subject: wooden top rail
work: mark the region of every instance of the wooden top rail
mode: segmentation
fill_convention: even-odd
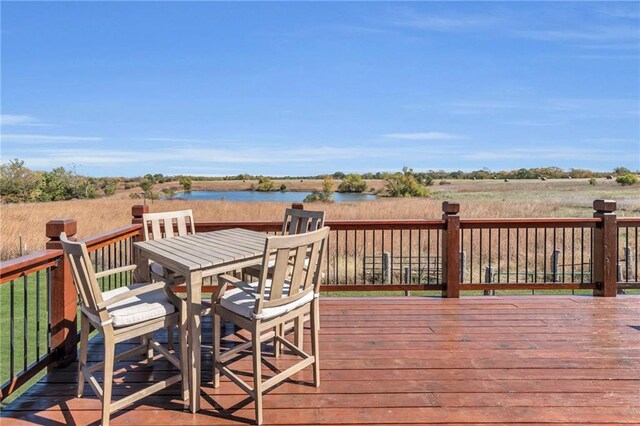
[[[138,235],[142,228],[142,224],[132,224],[106,231],[96,235],[88,237],[82,240],[87,246],[87,250],[91,252],[119,241],[128,238]]]
[[[41,251],[16,258],[0,262],[0,285],[35,272],[54,266],[63,253],[61,249],[46,249]],[[86,243],[89,253],[124,239],[138,235],[142,225],[135,224],[113,229],[81,240]]]
[[[638,217],[618,217],[617,219],[617,223],[619,228],[624,227],[640,227],[640,218]]]
[[[62,250],[49,249],[5,261],[0,262],[0,284],[3,284],[21,277],[30,273],[45,269],[55,265],[57,261],[62,254]]]
[[[602,222],[601,218],[514,218],[500,219],[475,218],[471,219],[461,219],[460,224],[461,229],[477,229],[500,228],[595,228],[598,223]]]
[[[391,230],[414,229],[418,228],[425,229],[444,229],[444,220],[424,220],[414,219],[412,220],[350,220],[328,221],[324,224],[332,229],[332,231],[345,230]],[[234,228],[242,228],[264,232],[279,232],[282,228],[282,222],[264,221],[243,221],[235,222],[228,221],[224,222],[195,222],[196,232],[206,232]]]

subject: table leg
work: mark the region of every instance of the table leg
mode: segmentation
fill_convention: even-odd
[[[190,410],[193,414],[198,411],[200,407],[201,357],[201,297],[202,275],[201,271],[195,271],[186,275],[187,302],[188,320],[188,344],[190,360],[189,361],[189,384]]]
[[[135,252],[136,268],[133,272],[133,277],[134,282],[150,282],[149,260],[145,253],[139,249],[135,248]]]

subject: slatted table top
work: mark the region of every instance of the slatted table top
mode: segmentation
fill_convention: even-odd
[[[239,228],[231,229],[163,239],[139,242],[135,243],[136,248],[142,250],[148,257],[169,263],[180,265],[183,269],[191,271],[205,269],[262,255],[265,247],[265,242],[268,237],[266,234]]]

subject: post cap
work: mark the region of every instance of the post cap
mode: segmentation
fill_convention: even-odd
[[[53,240],[59,240],[59,237],[62,232],[65,232],[68,237],[74,236],[77,232],[77,223],[75,219],[61,218],[57,219],[53,219],[46,223],[46,236]]]
[[[594,210],[598,212],[608,213],[616,211],[616,201],[612,200],[596,199],[598,200],[594,200],[593,205]]]
[[[294,209],[304,210],[304,206],[303,203],[292,203],[291,208]]]
[[[142,215],[149,212],[149,208],[146,204],[144,205],[133,205],[131,210],[133,218],[134,217],[142,217]]]
[[[442,211],[446,214],[455,214],[459,213],[460,209],[460,204],[457,202],[444,201],[442,204]]]

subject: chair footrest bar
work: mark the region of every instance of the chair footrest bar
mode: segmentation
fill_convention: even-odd
[[[303,360],[291,367],[279,373],[267,380],[262,383],[263,390],[261,391],[265,392],[274,386],[278,384],[287,378],[307,367],[315,362],[315,357],[312,356]]]
[[[112,403],[111,405],[110,412],[112,413],[120,409],[125,406],[135,402],[147,396],[172,385],[182,380],[182,376],[180,373],[169,378],[155,383],[147,388],[143,389]]]

